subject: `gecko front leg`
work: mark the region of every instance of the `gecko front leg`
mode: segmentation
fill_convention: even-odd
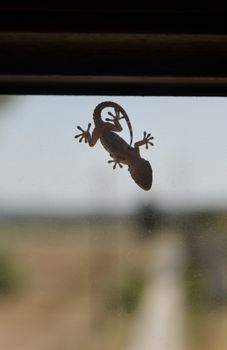
[[[149,145],[154,146],[153,142],[150,141],[154,139],[154,137],[152,137],[150,133],[147,134],[144,130],[144,135],[142,140],[137,142],[134,144],[134,148],[138,148],[143,145],[146,145],[146,148],[147,150]]]
[[[120,168],[124,167],[123,166],[120,162],[120,161],[116,159],[111,159],[113,160],[109,160],[108,163],[114,163],[113,168],[115,170],[117,165],[119,165]]]

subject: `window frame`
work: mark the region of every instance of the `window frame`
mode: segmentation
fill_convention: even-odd
[[[129,8],[116,4],[111,7],[99,6],[94,7],[83,4],[71,5],[66,3],[60,7],[35,2],[31,4],[24,2],[20,5],[13,2],[9,5],[0,5],[0,94],[27,94],[92,95],[177,96],[227,96],[227,29],[225,23],[227,11],[219,7],[193,8],[184,8],[172,3],[171,8],[155,5],[133,5]]]

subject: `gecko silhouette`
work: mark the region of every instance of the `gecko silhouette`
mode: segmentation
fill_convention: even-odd
[[[85,143],[88,143],[91,148],[100,140],[103,146],[113,159],[108,161],[108,163],[113,163],[113,169],[115,169],[117,164],[122,168],[122,164],[126,164],[131,175],[131,176],[138,186],[147,191],[151,188],[153,180],[153,175],[152,168],[149,162],[141,157],[139,147],[145,144],[147,150],[149,143],[152,147],[153,145],[152,141],[153,137],[145,132],[142,140],[134,143],[134,147],[131,146],[133,138],[133,133],[130,121],[128,116],[124,109],[117,103],[110,101],[105,101],[96,106],[93,113],[93,118],[95,127],[91,135],[90,131],[91,123],[88,124],[87,130],[82,129],[79,125],[77,128],[82,132],[74,137],[79,139],[79,143],[84,139]],[[122,119],[126,119],[130,134],[130,145],[116,133],[122,131],[122,127],[118,121]],[[113,118],[106,118],[104,122],[101,116],[103,108],[113,108],[115,112],[115,115],[108,111],[108,114]]]

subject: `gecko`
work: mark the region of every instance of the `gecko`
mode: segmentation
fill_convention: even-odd
[[[121,169],[123,164],[128,165],[128,170],[132,178],[139,187],[146,191],[150,190],[153,180],[153,173],[152,168],[149,162],[141,157],[139,147],[145,145],[147,150],[149,145],[153,146],[153,138],[150,133],[144,132],[143,139],[134,143],[132,147],[133,133],[131,123],[126,111],[117,103],[110,101],[105,101],[98,104],[95,108],[93,114],[93,118],[95,126],[92,133],[90,133],[91,122],[89,123],[86,131],[79,126],[76,128],[82,132],[79,134],[75,135],[75,138],[79,138],[79,142],[85,141],[90,147],[94,147],[98,140],[100,140],[103,147],[110,155],[112,159],[107,162],[109,163],[113,163],[113,169],[116,169],[117,164]],[[116,133],[123,130],[123,129],[119,121],[125,118],[130,134],[130,142],[129,144],[121,137]],[[101,115],[104,108],[113,108],[116,114],[114,114],[109,111],[108,114],[113,118],[107,118],[103,120]]]

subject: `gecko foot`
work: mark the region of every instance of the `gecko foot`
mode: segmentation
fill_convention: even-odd
[[[120,111],[115,108],[114,107],[115,112],[115,116],[113,113],[109,112],[108,113],[111,117],[112,115],[112,119],[108,118],[104,119],[107,121],[113,122],[116,123],[114,122],[121,120],[119,119],[124,119],[124,116],[121,116],[121,111]]]
[[[148,135],[144,130],[144,135],[142,140],[135,143],[134,146],[136,148],[138,148],[144,145],[146,145],[146,148],[147,150],[149,145],[153,146],[154,145],[153,142],[150,141],[154,139],[149,132]]]
[[[108,163],[114,163],[113,168],[114,169],[116,169],[116,167],[118,164],[121,169],[123,167],[121,163],[119,161],[115,160],[109,160]]]
[[[147,150],[149,145],[154,146],[153,142],[150,141],[154,139],[154,137],[152,137],[150,133],[147,134],[144,130],[144,134],[143,141],[146,146],[146,148]]]
[[[77,129],[83,132],[77,135],[75,135],[75,138],[79,138],[80,136],[79,142],[82,142],[83,138],[86,144],[89,140],[90,136],[89,128],[90,130],[91,124],[92,123],[89,123],[87,129],[87,130],[82,129],[80,126],[77,126]]]

